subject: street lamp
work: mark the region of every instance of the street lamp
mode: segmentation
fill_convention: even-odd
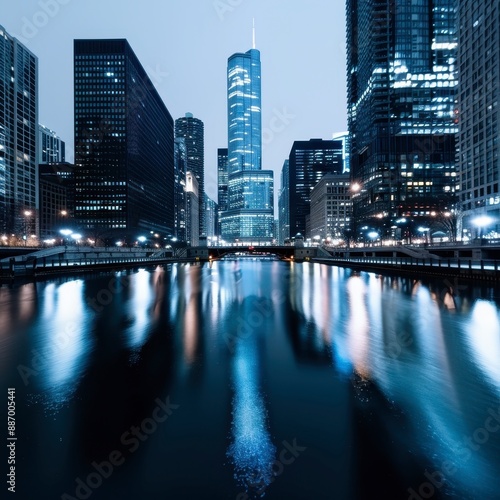
[[[372,245],[378,239],[379,235],[379,233],[375,231],[372,231],[367,234],[367,235],[372,241]]]
[[[427,236],[430,229],[425,227],[420,227],[419,226],[418,231],[424,234],[425,236],[425,244],[429,243],[428,242],[428,236]]]
[[[483,229],[484,228],[491,224],[494,220],[493,218],[486,215],[485,215],[475,218],[472,222],[478,229],[478,238],[482,241]]]
[[[28,221],[32,214],[32,211],[28,210],[25,210],[24,213],[25,218],[24,221],[24,232],[23,236],[24,242],[25,247],[27,244],[27,236],[29,231],[28,230]]]

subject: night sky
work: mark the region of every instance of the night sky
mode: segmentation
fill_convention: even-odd
[[[39,99],[39,120],[66,141],[68,162],[73,160],[73,38],[127,38],[175,120],[190,111],[205,123],[205,188],[208,195],[217,201],[216,150],[227,145],[226,66],[230,54],[250,50],[252,43],[252,17],[256,25],[256,47],[261,51],[263,108],[263,168],[275,170],[275,199],[278,191],[280,171],[294,141],[315,138],[330,139],[333,133],[346,130],[345,50],[345,9],[343,1],[309,0],[146,0],[138,2],[111,0],[24,0],[20,2],[8,2],[8,8],[1,11],[0,24],[38,56],[40,76]]]

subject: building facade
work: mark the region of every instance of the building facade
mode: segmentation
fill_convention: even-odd
[[[205,196],[206,201],[205,206],[206,214],[205,218],[206,226],[206,235],[209,242],[214,243],[217,237],[218,223],[218,206],[216,202],[206,195]]]
[[[486,0],[479,2],[464,0],[458,3],[460,29],[459,34],[459,80],[458,103],[459,132],[458,137],[458,161],[460,169],[461,190],[459,210],[463,216],[463,229],[472,237],[477,236],[479,229],[476,222],[481,218],[484,222],[483,234],[490,232],[500,233],[500,105],[500,23],[500,6],[497,0]]]
[[[42,240],[51,239],[57,239],[61,237],[60,232],[61,229],[72,229],[74,226],[73,213],[74,215],[74,165],[67,163],[52,163],[48,164],[39,164],[40,209],[39,213],[40,225],[40,237]]]
[[[306,232],[306,238],[319,242],[329,242],[335,240],[347,240],[349,237],[349,233],[352,214],[352,205],[350,189],[350,178],[349,174],[326,174],[313,189],[311,193],[309,228]]]
[[[221,228],[221,223],[222,213],[228,210],[228,198],[227,194],[228,184],[228,148],[219,148],[217,152],[218,188],[218,229],[217,235],[220,237],[222,233]]]
[[[228,242],[263,243],[272,241],[273,235],[274,212],[272,195],[273,189],[273,171],[262,169],[261,80],[261,71],[260,52],[254,48],[244,53],[235,53],[228,59],[227,80],[228,118],[228,166],[227,195],[228,203],[227,210],[221,213],[221,225],[222,239]]]
[[[306,217],[310,212],[310,199],[311,191],[325,174],[341,174],[343,169],[343,156],[342,152],[343,144],[341,140],[332,140],[312,139],[308,141],[295,141],[290,152],[288,168],[288,202],[289,232],[283,235],[285,239],[294,237],[299,233],[305,236],[306,228]]]
[[[16,39],[8,34],[4,28],[0,25],[0,234],[26,235],[26,227],[29,218],[31,227],[30,233],[38,234],[37,214],[39,207],[39,191],[37,166],[38,134],[38,58]]]
[[[187,154],[184,138],[175,138],[174,147],[174,176],[175,180],[174,189],[174,237],[181,242],[186,242],[186,183],[187,161]]]
[[[65,142],[53,131],[42,125],[39,125],[39,138],[38,161],[39,164],[61,163],[65,163]]]
[[[351,140],[351,179],[359,189],[353,196],[355,221],[381,231],[382,236],[389,236],[399,221],[405,220],[414,227],[431,224],[433,218],[451,207],[454,203],[458,180],[455,159],[455,135],[458,129],[455,105],[457,82],[457,45],[455,0],[428,0],[413,2],[398,0],[347,0],[347,55],[348,123]]]
[[[191,172],[196,177],[198,184],[200,208],[200,221],[199,226],[201,235],[205,232],[204,216],[205,218],[204,203],[205,190],[204,187],[204,123],[199,119],[194,117],[192,113],[186,113],[184,117],[179,118],[175,120],[175,138],[184,138],[185,142],[187,161],[186,169]]]
[[[142,232],[151,231],[169,236],[174,235],[174,126],[172,117],[127,41],[123,39],[113,40],[74,40],[74,104],[75,126],[75,217],[83,229],[91,233],[111,234],[132,241]]]
[[[189,171],[186,174],[186,241],[189,246],[198,246],[200,233],[199,228],[199,211],[200,207],[199,198],[198,182],[195,174]]]
[[[281,173],[281,180],[278,204],[278,241],[282,246],[286,241],[290,239],[290,216],[289,193],[289,158],[284,163]]]

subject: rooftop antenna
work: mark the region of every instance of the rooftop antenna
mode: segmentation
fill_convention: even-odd
[[[255,23],[255,18],[253,18],[253,41],[252,48],[255,49],[256,47],[256,40]]]

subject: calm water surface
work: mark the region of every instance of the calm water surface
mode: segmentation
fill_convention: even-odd
[[[2,412],[6,409],[7,387],[16,387],[16,498],[24,499],[253,499],[416,499],[423,498],[500,499],[500,329],[497,289],[473,287],[459,282],[424,283],[318,265],[244,260],[199,266],[177,265],[160,268],[56,280],[0,288],[0,374],[5,394]]]

